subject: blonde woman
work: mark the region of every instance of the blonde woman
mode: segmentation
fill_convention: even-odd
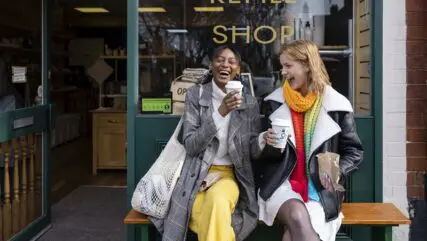
[[[284,149],[274,148],[277,140],[271,128],[264,135],[265,144],[264,155],[265,160],[258,176],[258,183],[260,188],[258,193],[259,219],[268,225],[272,225],[274,221],[284,224],[286,230],[283,236],[283,241],[334,241],[342,221],[341,206],[343,194],[335,189],[328,176],[319,176],[319,168],[316,155],[320,153],[332,152],[340,155],[339,166],[342,182],[345,176],[357,169],[363,158],[363,151],[361,142],[356,132],[352,106],[348,100],[331,87],[328,74],[320,56],[317,46],[313,42],[299,40],[285,46],[280,56],[284,81],[283,87],[277,89],[264,100],[268,102],[271,111],[268,115],[270,120],[279,119],[287,119],[291,123],[290,130],[290,136]]]

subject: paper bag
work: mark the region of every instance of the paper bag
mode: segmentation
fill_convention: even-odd
[[[321,153],[317,154],[318,161],[319,167],[319,176],[328,179],[332,184],[335,191],[341,191],[341,192],[345,191],[344,187],[343,186],[339,184],[340,175],[339,162],[340,157],[339,154],[334,153],[330,152],[324,152],[326,153]]]

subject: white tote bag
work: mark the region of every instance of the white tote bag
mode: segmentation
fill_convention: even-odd
[[[182,116],[173,134],[157,159],[147,172],[141,179],[135,188],[131,202],[132,208],[149,216],[161,219],[167,215],[169,209],[172,192],[181,173],[182,167],[186,157],[186,151],[183,145],[179,142],[177,138],[183,124],[183,118]],[[200,96],[202,92],[202,87],[200,87]]]
[[[186,156],[186,152],[184,147],[177,139],[183,121],[182,116],[172,136],[163,150],[157,159],[145,175],[140,180],[133,194],[131,204],[134,209],[149,216],[160,218],[164,218],[167,213],[172,192],[179,176]]]

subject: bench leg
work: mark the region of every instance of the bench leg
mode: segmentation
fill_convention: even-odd
[[[392,226],[374,226],[372,230],[372,240],[385,241],[392,241]]]
[[[141,225],[140,231],[140,235],[141,239],[140,241],[149,241],[149,225]]]

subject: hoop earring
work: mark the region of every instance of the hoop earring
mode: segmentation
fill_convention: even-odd
[[[241,77],[240,73],[237,73],[234,79],[240,81],[241,83]]]
[[[212,71],[213,70],[209,68],[209,70],[206,74],[205,72],[201,77],[200,76],[198,80],[199,84],[203,84],[207,83],[211,80],[213,75]]]

